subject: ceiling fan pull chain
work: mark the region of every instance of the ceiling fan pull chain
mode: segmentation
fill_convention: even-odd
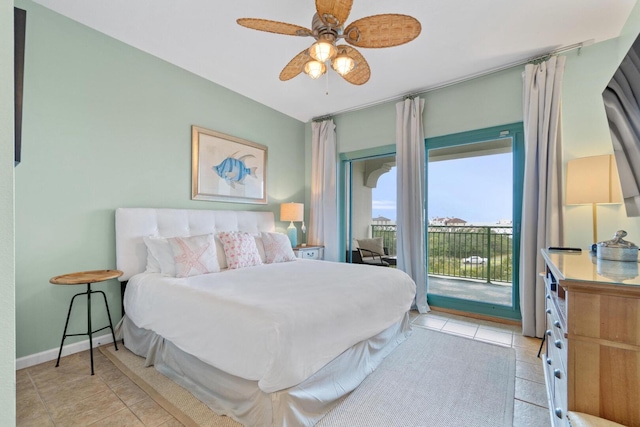
[[[329,95],[329,73],[325,73],[326,77],[326,93],[324,94]]]

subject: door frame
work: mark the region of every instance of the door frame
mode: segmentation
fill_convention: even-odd
[[[512,138],[513,168],[513,206],[512,210],[513,220],[513,257],[512,280],[512,303],[511,307],[485,302],[466,300],[445,296],[428,294],[428,283],[427,279],[427,292],[428,304],[432,306],[515,320],[521,320],[519,292],[519,274],[520,240],[524,170],[524,127],[522,121],[505,125],[447,135],[425,139],[425,163],[427,180],[425,184],[425,212],[428,212],[428,150],[506,138]],[[425,230],[426,249],[428,254],[428,226]]]
[[[352,185],[351,181],[347,182],[347,168],[349,168],[349,176],[351,173],[351,165],[353,161],[358,161],[370,159],[378,157],[385,157],[391,155],[396,155],[396,144],[377,147],[339,154],[340,163],[338,195],[339,201],[338,205],[339,209],[339,214],[338,229],[340,237],[339,244],[339,261],[350,261],[345,259],[346,253],[351,253],[352,236],[351,232],[352,228],[351,217],[347,217],[347,207],[349,212],[352,212],[351,198],[347,199],[347,195],[352,193]],[[345,238],[347,223],[348,222],[349,235]]]

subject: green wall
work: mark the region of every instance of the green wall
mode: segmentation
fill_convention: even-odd
[[[602,92],[640,31],[640,4],[636,4],[621,33],[620,37],[568,53],[564,79],[562,112],[563,116],[563,142],[565,163],[575,158],[614,153],[602,99]],[[623,205],[601,205],[597,207],[599,241],[611,238],[616,230],[623,229],[627,231],[629,241],[640,243],[640,218],[628,218]],[[566,245],[588,248],[592,243],[592,206],[567,206],[565,210],[566,230]]]
[[[514,68],[430,92],[421,95],[425,100],[424,124],[426,138],[522,121],[522,97],[521,68]],[[339,152],[346,153],[395,143],[396,100],[365,109],[341,114],[334,117]]]
[[[14,261],[14,169],[13,165],[14,123],[13,46],[13,2],[0,0],[0,272],[0,324],[0,413],[4,425],[15,425],[16,414],[15,395],[15,315],[14,294],[15,290]]]
[[[300,122],[59,15],[30,1],[17,1],[16,5],[28,10],[22,163],[15,169],[17,357],[22,357],[59,347],[69,302],[73,294],[84,291],[83,287],[50,285],[49,279],[55,275],[84,270],[115,268],[114,210],[119,207],[163,207],[209,209],[277,210],[281,201],[303,201],[305,190],[303,181],[290,178],[305,175],[304,157],[305,125]],[[191,201],[191,125],[197,125],[268,146],[268,206]],[[119,284],[115,280],[92,286],[97,290],[105,290],[116,322],[120,317]],[[68,330],[80,332],[86,331],[86,305],[82,300],[75,310]],[[106,314],[96,305],[94,324],[100,325]],[[277,222],[276,227],[286,228],[286,224]]]

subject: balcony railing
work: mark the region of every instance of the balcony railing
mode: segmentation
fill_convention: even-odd
[[[428,226],[428,274],[482,280],[488,282],[512,282],[512,269],[513,243],[511,226]],[[383,237],[383,245],[388,248],[390,255],[397,255],[396,225],[372,225],[372,237]]]

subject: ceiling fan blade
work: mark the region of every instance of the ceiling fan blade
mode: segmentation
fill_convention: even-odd
[[[421,33],[421,25],[419,21],[413,17],[407,15],[393,14],[384,14],[366,17],[353,22],[344,31],[345,41],[357,47],[372,48],[380,48],[396,46],[406,43],[416,38]]]
[[[334,27],[344,25],[350,13],[353,2],[353,0],[316,0],[316,8],[318,16],[326,25],[330,25]]]
[[[347,45],[337,46],[338,52],[344,52],[355,61],[355,68],[343,77],[346,81],[355,85],[361,85],[367,82],[370,77],[370,68],[366,60],[358,50]]]
[[[279,34],[297,36],[311,36],[311,31],[307,28],[292,24],[256,18],[241,18],[237,19],[237,23],[242,26],[252,29]]]
[[[283,69],[280,74],[279,77],[281,81],[286,81],[291,79],[295,77],[302,72],[305,65],[311,58],[308,54],[308,49],[305,49],[294,57]]]

